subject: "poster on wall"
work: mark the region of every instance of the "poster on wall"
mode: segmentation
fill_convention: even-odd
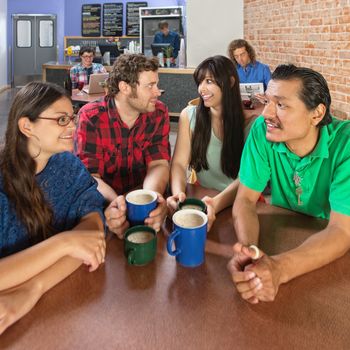
[[[123,3],[104,3],[103,6],[103,25],[102,36],[122,36],[123,32]]]
[[[142,7],[147,7],[149,3],[145,2],[129,2],[127,3],[126,12],[126,35],[129,36],[139,36],[140,34],[140,27],[139,12],[139,8]]]
[[[88,36],[97,37],[101,35],[101,5],[99,4],[86,4],[82,5],[82,36]]]

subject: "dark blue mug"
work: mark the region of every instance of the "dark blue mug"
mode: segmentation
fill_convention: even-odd
[[[157,207],[157,193],[151,190],[139,189],[141,190],[136,190],[129,192],[126,196],[127,214],[127,219],[131,226],[139,225],[143,225],[145,220],[149,215],[149,213]]]
[[[169,237],[167,243],[167,250],[170,255],[175,256],[177,262],[186,267],[195,267],[200,265],[204,262],[205,256],[205,248],[207,229],[207,215],[204,213],[195,209],[184,209],[176,212],[173,216],[174,230]],[[172,250],[173,242],[175,245],[175,250]]]

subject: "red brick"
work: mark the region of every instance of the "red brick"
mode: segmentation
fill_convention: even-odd
[[[308,66],[321,72],[328,81],[333,100],[332,105],[340,116],[350,119],[350,14],[349,0],[244,0],[244,30],[246,38],[251,41],[257,52],[259,60],[267,64],[273,69],[279,64],[287,62],[293,62],[301,66]]]

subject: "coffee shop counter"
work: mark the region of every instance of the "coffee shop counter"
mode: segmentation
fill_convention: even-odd
[[[192,100],[198,96],[197,89],[192,76],[195,68],[159,68],[159,88],[160,88],[166,91],[159,99],[168,106],[170,117],[178,117],[182,109],[187,106],[188,101]],[[62,86],[67,72],[74,64],[63,63],[49,62],[42,65],[43,82],[44,81],[52,82]],[[111,71],[112,66],[105,66],[107,71]]]

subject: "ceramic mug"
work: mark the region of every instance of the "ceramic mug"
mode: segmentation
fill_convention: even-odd
[[[170,235],[167,242],[167,250],[169,254],[176,257],[177,262],[186,267],[195,267],[200,265],[204,262],[205,256],[205,248],[207,229],[207,224],[208,220],[206,214],[196,209],[183,209],[176,212],[173,216],[174,231]],[[175,250],[172,249],[173,243],[175,244]]]
[[[151,190],[139,189],[128,193],[125,198],[127,207],[127,219],[131,226],[139,225],[143,225],[145,220],[149,215],[149,213],[157,207],[157,193]]]
[[[195,198],[186,198],[183,202],[179,202],[178,204],[178,208],[179,210],[186,209],[194,209],[199,210],[205,213],[207,213],[207,209],[206,205],[202,200]]]
[[[145,265],[153,260],[155,257],[157,249],[157,238],[156,231],[150,227],[142,225],[134,226],[130,228],[125,232],[124,237],[124,254],[127,260],[130,265]]]

